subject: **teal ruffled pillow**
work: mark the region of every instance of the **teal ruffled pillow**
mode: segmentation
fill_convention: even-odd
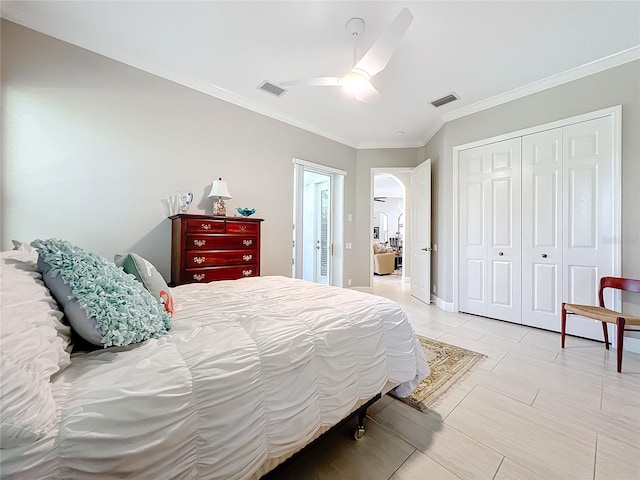
[[[39,253],[38,268],[42,273],[45,283],[62,308],[72,328],[84,339],[96,345],[108,346],[123,346],[153,338],[165,333],[171,328],[171,320],[169,315],[150,293],[133,276],[126,273],[114,264],[97,254],[78,247],[66,241],[55,239],[35,240],[31,244]]]

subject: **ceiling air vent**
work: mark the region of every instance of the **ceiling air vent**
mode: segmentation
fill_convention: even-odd
[[[278,97],[282,96],[287,90],[284,89],[270,82],[266,81],[265,80],[262,84],[257,87],[260,90],[262,90]]]
[[[444,105],[454,101],[458,99],[458,97],[453,93],[450,94],[445,96],[439,99],[429,102],[435,107],[440,107]]]

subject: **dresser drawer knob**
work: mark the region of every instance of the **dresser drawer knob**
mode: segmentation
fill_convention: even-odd
[[[198,264],[201,264],[205,262],[205,257],[194,257],[194,262]]]
[[[239,228],[240,231],[242,232],[246,231],[247,228],[246,225],[240,225]]]
[[[248,262],[249,261],[253,259],[253,256],[251,255],[243,255],[243,260]]]
[[[242,241],[243,245],[247,246],[247,247],[252,245],[253,244],[253,240],[246,240],[246,239]]]
[[[209,224],[203,224],[205,223],[201,224],[201,229],[205,230],[209,230],[211,229],[211,225]]]
[[[202,240],[196,239],[194,241],[194,245],[201,247],[205,245],[206,244],[206,240]]]
[[[248,276],[252,275],[253,271],[250,269],[248,270],[243,270],[242,272],[243,276],[248,277]]]
[[[205,274],[193,274],[193,276],[194,280],[199,281],[203,280],[205,278]]]

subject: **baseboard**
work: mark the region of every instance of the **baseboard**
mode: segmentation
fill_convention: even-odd
[[[624,351],[635,353],[640,355],[640,337],[631,337],[626,335],[624,339]],[[431,297],[431,303],[435,304],[439,308],[444,311],[449,312],[455,312],[452,302],[447,302],[443,300],[432,294]],[[610,334],[610,338],[615,342],[615,337]]]
[[[450,312],[454,312],[453,302],[447,302],[443,300],[432,294],[431,297],[431,302],[433,303],[439,308],[444,311]]]
[[[640,338],[625,336],[623,349],[625,351],[640,354]]]

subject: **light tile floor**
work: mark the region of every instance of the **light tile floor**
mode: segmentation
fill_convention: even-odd
[[[606,351],[602,343],[569,337],[566,349],[561,350],[559,334],[469,315],[448,313],[410,297],[409,285],[393,275],[375,278],[373,293],[393,299],[402,306],[417,333],[488,355],[425,414],[387,396],[376,403],[369,411],[366,436],[359,441],[353,440],[354,421],[326,435],[269,479],[422,480],[477,479],[508,480],[529,479],[640,480],[640,355],[625,352],[622,375],[616,372],[615,350]]]

